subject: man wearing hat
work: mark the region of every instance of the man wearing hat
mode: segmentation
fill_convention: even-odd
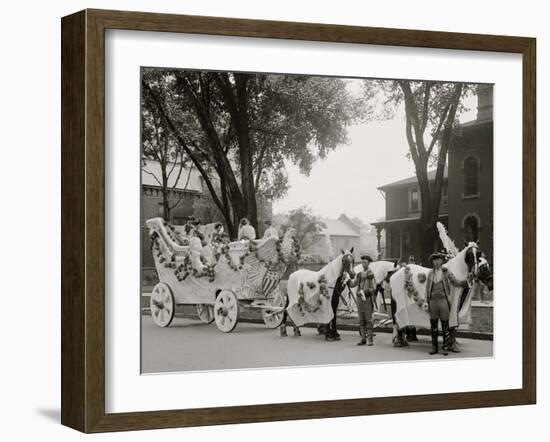
[[[361,339],[357,345],[373,345],[373,322],[372,317],[374,309],[374,298],[376,294],[376,286],[374,274],[369,268],[369,264],[374,260],[366,254],[361,256],[361,261],[363,268],[362,272],[357,273],[356,278],[348,284],[351,287],[357,287],[356,296],[356,300],[357,304]]]
[[[430,319],[432,343],[432,351],[428,353],[432,355],[439,353],[438,338],[438,326],[440,320],[443,333],[443,354],[447,356],[447,350],[453,352],[460,352],[450,341],[449,318],[451,305],[450,301],[451,285],[464,287],[468,285],[467,280],[461,281],[456,279],[448,269],[442,266],[447,255],[443,252],[436,252],[430,255],[429,259],[432,263],[433,269],[428,272],[426,286],[426,300],[428,304]]]

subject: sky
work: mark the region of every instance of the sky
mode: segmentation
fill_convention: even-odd
[[[358,217],[365,223],[370,223],[385,217],[385,201],[383,195],[376,187],[411,176],[415,174],[413,162],[406,157],[408,146],[405,136],[404,110],[400,109],[392,120],[370,122],[348,127],[348,134],[350,143],[339,147],[333,151],[323,160],[319,160],[315,163],[309,176],[303,176],[291,162],[287,162],[287,167],[290,189],[284,198],[273,203],[273,213],[287,212],[303,205],[310,207],[314,213],[322,217],[336,219],[342,212],[351,217]],[[469,121],[475,118],[477,101],[476,97],[470,97],[465,104],[470,110],[461,116],[461,122]]]

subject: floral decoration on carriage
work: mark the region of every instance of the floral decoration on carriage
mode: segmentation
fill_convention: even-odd
[[[282,239],[274,238],[254,240],[244,240],[229,242],[217,241],[210,237],[206,241],[197,236],[187,236],[162,218],[154,218],[146,221],[151,242],[151,249],[160,282],[153,288],[150,304],[152,317],[156,324],[164,328],[172,323],[177,305],[194,305],[201,320],[206,323],[216,322],[217,327],[224,332],[231,332],[238,323],[240,308],[254,308],[262,310],[264,322],[270,328],[277,328],[282,321],[286,299],[279,289],[279,284],[287,269],[288,264],[299,259],[299,249],[295,240],[295,231],[289,228]]]

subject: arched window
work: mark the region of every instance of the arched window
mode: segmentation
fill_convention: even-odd
[[[464,172],[464,185],[464,196],[478,195],[478,171],[479,165],[478,160],[475,156],[470,156],[465,159],[463,168]]]
[[[480,225],[477,217],[473,215],[469,215],[464,219],[463,224],[465,239],[467,242],[476,241],[478,240],[478,232]]]

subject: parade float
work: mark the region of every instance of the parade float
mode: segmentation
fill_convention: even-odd
[[[194,305],[198,316],[203,323],[215,323],[219,330],[227,333],[234,330],[239,320],[239,313],[242,308],[260,309],[266,326],[270,328],[277,328],[282,322],[286,299],[278,286],[290,262],[298,258],[298,250],[295,242],[293,229],[289,229],[282,239],[274,238],[255,240],[244,240],[226,243],[212,241],[204,245],[199,237],[185,237],[170,224],[161,218],[154,218],[146,221],[151,243],[151,249],[159,281],[152,290],[150,301],[151,316],[156,324],[161,327],[168,327],[174,318],[177,305]]]

